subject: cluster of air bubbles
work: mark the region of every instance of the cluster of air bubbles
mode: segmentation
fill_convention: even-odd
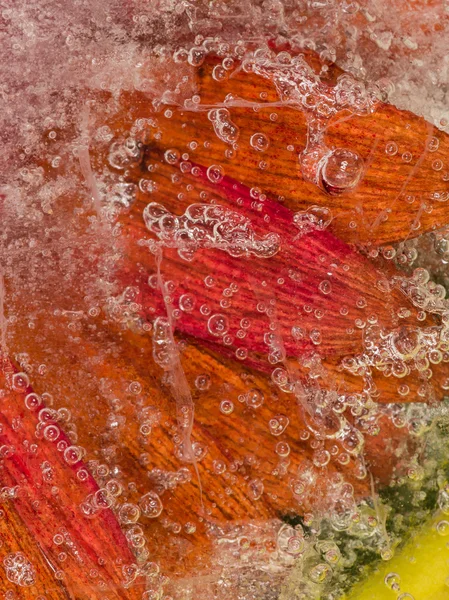
[[[7,555],[3,561],[6,577],[8,581],[22,587],[28,587],[33,586],[36,582],[36,572],[34,567],[22,552],[16,552]]]
[[[369,114],[375,110],[377,103],[377,91],[375,87],[366,86],[347,73],[339,76],[336,85],[329,85],[319,76],[307,62],[303,55],[293,56],[284,51],[277,54],[268,52],[257,51],[243,59],[243,67],[245,71],[255,73],[273,82],[282,102],[300,109],[306,113],[308,127],[307,146],[299,157],[302,173],[305,178],[321,186],[323,190],[332,195],[353,191],[362,178],[364,170],[364,161],[354,150],[342,148],[330,149],[325,145],[324,137],[326,126],[330,118],[343,111],[349,111],[354,114]],[[267,149],[269,141],[264,134],[254,134],[251,139],[251,144],[256,150],[263,151]]]
[[[165,370],[170,370],[176,357],[177,351],[173,337],[171,327],[169,320],[163,317],[158,317],[153,324],[153,357],[156,363]]]
[[[186,467],[181,467],[176,471],[169,471],[158,468],[154,468],[148,473],[148,477],[154,486],[154,491],[161,496],[166,490],[173,490],[180,485],[186,484],[190,482],[192,477],[190,470]]]
[[[108,194],[107,199],[110,203],[126,209],[130,208],[134,203],[136,199],[136,193],[137,187],[132,183],[115,183]],[[146,180],[141,180],[139,186],[142,191],[147,191],[150,187],[151,182]],[[141,182],[145,182],[143,186]]]
[[[270,419],[269,424],[269,428],[270,432],[273,436],[277,436],[281,435],[285,431],[288,426],[290,421],[288,417],[282,414],[278,414]]]
[[[269,258],[275,255],[280,249],[280,240],[277,234],[271,232],[261,237],[256,233],[249,219],[236,212],[218,205],[193,204],[188,207],[183,215],[179,216],[174,215],[162,205],[155,203],[150,203],[145,208],[143,216],[148,229],[155,234],[162,245],[167,247],[176,248],[182,259],[189,261],[193,260],[197,250],[201,248],[214,248],[222,250],[234,257],[253,256],[260,258]]]
[[[37,415],[38,420],[35,430],[35,434],[38,439],[44,439],[50,442],[57,442],[57,449],[63,453],[68,447],[72,448],[74,453],[77,447],[71,444],[76,444],[78,437],[75,424],[71,422],[71,412],[66,408],[62,407],[56,410],[47,406],[41,405],[41,398],[32,392],[25,397],[25,404],[29,410],[34,411],[38,410]],[[83,457],[83,450],[80,449],[75,452]],[[69,461],[72,460],[72,453],[68,452],[67,456]],[[61,434],[63,426],[65,433]]]
[[[231,119],[229,110],[225,108],[219,108],[217,109],[213,109],[208,112],[208,118],[212,123],[214,131],[218,138],[227,144],[234,145],[238,140],[240,132],[238,127]]]
[[[312,206],[306,210],[295,213],[293,219],[295,225],[299,230],[299,235],[305,235],[315,231],[323,231],[331,224],[333,216],[329,208],[317,206]]]
[[[125,169],[138,162],[141,154],[141,147],[137,141],[133,138],[130,137],[123,141],[117,141],[112,143],[109,148],[108,162],[111,167],[119,171],[125,170]]]
[[[102,511],[103,511],[115,508],[117,504],[119,496],[121,496],[123,492],[123,486],[117,480],[109,479],[103,488],[98,489],[95,493],[89,494],[81,504],[79,508],[82,515],[87,518],[94,518]]]
[[[139,301],[140,297],[140,289],[136,286],[127,286],[121,293],[116,296],[111,296],[106,299],[106,303],[104,309],[106,314],[114,321],[123,325],[136,332],[148,332],[151,328],[151,324],[143,321],[142,316],[142,306]]]

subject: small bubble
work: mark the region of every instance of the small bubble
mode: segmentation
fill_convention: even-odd
[[[139,519],[141,513],[140,509],[137,505],[130,503],[126,503],[121,506],[119,513],[119,519],[121,523],[126,524],[131,524],[136,523]]]
[[[265,134],[261,133],[256,133],[250,137],[250,144],[252,148],[260,152],[265,152],[268,148],[270,143],[268,138]]]
[[[396,143],[391,141],[386,144],[385,151],[388,156],[392,156],[396,155],[398,151],[398,147]]]
[[[319,289],[323,294],[327,295],[331,293],[332,291],[332,286],[330,282],[331,281],[326,280],[322,280],[319,285]]]
[[[220,404],[220,411],[224,414],[228,415],[232,413],[234,409],[234,405],[232,401],[228,400],[223,400]]]
[[[270,433],[275,436],[281,435],[286,429],[289,424],[289,419],[285,415],[279,414],[274,417],[269,421],[269,425]]]
[[[38,409],[41,404],[41,400],[39,396],[38,395],[34,393],[29,393],[25,398],[25,405],[28,410],[33,411]]]
[[[83,454],[82,449],[76,446],[68,446],[64,451],[64,458],[66,462],[70,465],[74,465],[82,459]]]
[[[221,65],[217,65],[213,68],[212,73],[212,78],[216,81],[222,81],[226,79],[228,74],[227,73],[226,69]]]
[[[331,459],[330,453],[326,450],[321,449],[316,451],[313,456],[313,462],[315,466],[320,467],[320,468],[326,466],[330,461],[330,457]]]
[[[162,501],[161,500],[156,492],[149,492],[141,497],[139,501],[140,508],[144,516],[149,518],[154,519],[160,515],[163,509]]]
[[[248,482],[248,486],[247,487],[249,495],[252,500],[256,500],[260,499],[264,491],[264,486],[263,482],[259,479],[255,479]]]
[[[253,388],[246,393],[242,395],[239,399],[240,401],[245,402],[248,407],[254,409],[258,408],[263,404],[265,399],[262,391],[258,388]]]
[[[314,566],[308,573],[308,577],[315,583],[319,584],[323,584],[331,579],[332,575],[332,570],[329,565],[323,563]]]
[[[207,176],[210,181],[215,184],[217,184],[221,182],[224,176],[224,168],[219,165],[211,165],[207,170]]]
[[[446,520],[442,520],[437,523],[436,528],[437,531],[439,535],[444,536],[448,536],[449,534],[449,522]]]
[[[199,375],[195,380],[195,386],[198,390],[203,391],[205,391],[209,389],[211,384],[211,380],[209,375],[207,374],[202,374],[204,375]]]
[[[214,473],[218,474],[222,474],[225,473],[226,469],[226,466],[224,462],[220,460],[214,460],[212,464],[214,472]]]
[[[187,61],[191,66],[198,67],[202,65],[205,59],[206,55],[205,50],[201,47],[197,46],[192,48],[191,48],[188,54]]]
[[[439,141],[437,137],[432,137],[428,140],[427,145],[427,150],[430,152],[435,152],[438,150],[439,146]]]
[[[208,329],[211,334],[216,337],[220,337],[224,336],[227,332],[229,327],[229,320],[225,315],[221,314],[214,314],[209,318],[208,323]]]
[[[412,158],[413,158],[412,154],[409,152],[404,152],[402,155],[402,160],[407,163],[411,162]]]
[[[164,158],[167,163],[171,165],[174,165],[178,163],[180,159],[180,154],[178,150],[174,149],[169,149],[164,153]]]
[[[275,449],[276,454],[281,457],[286,458],[290,453],[290,447],[288,443],[286,442],[278,442]]]
[[[54,425],[48,425],[44,430],[44,438],[49,441],[52,442],[56,441],[59,437],[60,433],[60,431],[58,427]]]
[[[148,194],[153,193],[157,190],[157,186],[155,182],[151,180],[142,178],[139,182],[139,188],[141,192],[146,193]]]
[[[188,294],[183,294],[179,299],[179,306],[182,311],[188,313],[193,311],[195,307],[196,303],[196,300],[194,294],[190,294],[186,293]]]
[[[139,381],[134,381],[130,383],[128,388],[131,394],[132,393],[134,395],[140,395],[142,391],[142,386]]]
[[[397,573],[391,572],[385,576],[384,581],[386,586],[391,589],[395,591],[399,591],[400,587],[400,577]]]
[[[240,360],[244,360],[246,359],[248,355],[248,350],[245,348],[241,347],[236,349],[235,354],[236,358]]]
[[[19,392],[23,392],[28,388],[29,384],[29,380],[28,376],[24,373],[20,372],[21,373],[15,373],[12,378],[12,384],[13,390]]]
[[[388,260],[392,260],[396,255],[396,249],[392,246],[386,246],[382,248],[382,256]]]
[[[77,476],[78,480],[83,482],[88,480],[89,476],[89,474],[87,470],[83,469],[79,469],[77,473]]]

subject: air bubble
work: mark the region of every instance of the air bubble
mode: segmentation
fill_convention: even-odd
[[[319,287],[319,289],[323,294],[328,295],[332,292],[332,286],[329,280],[324,280],[322,281],[321,281],[318,287]]]
[[[256,409],[260,407],[264,402],[265,398],[263,392],[258,388],[252,388],[245,394],[238,398],[245,403],[249,408]]]
[[[288,443],[286,442],[278,442],[276,446],[275,451],[277,455],[283,458],[286,458],[290,453],[290,447]]]
[[[251,136],[250,140],[250,144],[252,148],[260,152],[265,152],[268,148],[270,143],[268,138],[265,134],[261,133],[256,133]]]
[[[27,409],[31,411],[37,410],[41,404],[41,400],[39,396],[38,395],[34,393],[29,393],[25,398],[24,402]]]
[[[323,584],[331,579],[333,573],[331,567],[324,563],[316,565],[309,571],[308,576],[313,582],[319,584]]]
[[[389,142],[386,144],[385,151],[388,156],[392,156],[396,155],[398,151],[398,147],[396,143],[394,142]]]
[[[232,413],[234,409],[234,405],[232,401],[228,400],[223,400],[220,404],[220,411],[224,414],[228,415]]]
[[[295,213],[293,219],[295,226],[299,229],[300,235],[306,235],[313,231],[323,231],[331,224],[333,217],[331,212],[327,207],[313,206],[305,211]]]
[[[120,507],[119,512],[119,519],[121,523],[126,524],[132,524],[136,523],[139,519],[141,513],[140,509],[137,505],[130,503],[125,503]]]
[[[163,509],[163,505],[161,500],[159,496],[156,492],[149,492],[141,497],[139,501],[139,505],[143,515],[149,518],[157,518],[161,514]]]
[[[58,427],[54,425],[48,425],[44,430],[44,438],[49,441],[52,442],[56,441],[59,437],[60,433],[60,431]]]
[[[29,384],[29,380],[28,376],[24,373],[20,372],[22,373],[15,373],[12,378],[12,386],[13,390],[19,392],[23,392],[28,388]]]
[[[281,435],[286,429],[289,424],[289,418],[284,415],[279,414],[269,420],[269,429],[271,434],[275,436]]]
[[[188,54],[187,60],[190,65],[196,67],[200,67],[203,63],[207,54],[203,48],[198,46],[191,48]]]
[[[448,536],[449,534],[449,521],[445,520],[442,520],[437,523],[436,528],[437,531],[439,535],[444,536]]]
[[[218,165],[211,165],[207,170],[206,174],[208,178],[212,183],[217,184],[221,182],[224,176],[224,170],[222,166]]]
[[[65,449],[64,454],[64,458],[66,462],[70,465],[74,465],[82,459],[83,454],[82,449],[76,446],[70,446]]]
[[[439,141],[437,137],[432,137],[428,140],[427,145],[427,150],[430,152],[435,152],[438,150],[439,146]]]
[[[264,486],[263,482],[259,479],[255,479],[250,481],[249,481],[247,486],[249,497],[253,500],[259,500],[261,497],[264,491]]]
[[[358,154],[349,150],[338,148],[333,151],[324,159],[324,163],[321,170],[321,179],[323,187],[329,194],[337,194],[352,190],[357,186],[362,176],[364,169],[364,162]]]
[[[394,591],[399,591],[400,587],[400,577],[397,573],[391,572],[386,575],[384,579],[385,584],[388,588],[393,590]]]
[[[211,380],[209,375],[207,374],[202,374],[204,375],[199,375],[195,380],[195,386],[198,390],[203,391],[205,391],[209,389],[211,384]]]
[[[195,307],[196,303],[196,301],[195,297],[191,294],[183,294],[179,299],[179,306],[182,311],[188,313],[193,311]]]
[[[235,355],[238,360],[244,360],[246,359],[248,355],[248,351],[246,348],[240,347],[241,348],[237,348],[235,352]]]
[[[164,153],[164,158],[167,163],[171,165],[175,165],[179,162],[180,158],[180,154],[178,150],[174,149],[169,149]]]
[[[222,81],[226,79],[228,74],[227,73],[226,69],[221,65],[217,65],[213,68],[212,73],[212,78],[216,81]]]
[[[222,108],[218,109],[209,110],[208,117],[212,123],[215,133],[219,139],[228,144],[232,145],[236,143],[240,135],[239,129],[231,119],[230,113],[227,109]]]
[[[34,585],[36,580],[36,573],[33,566],[23,553],[19,552],[9,554],[4,558],[3,563],[6,575],[8,581],[22,587],[29,587]]]
[[[216,337],[221,337],[226,334],[229,328],[229,320],[225,315],[221,314],[214,314],[209,318],[208,323],[208,329],[211,334]]]

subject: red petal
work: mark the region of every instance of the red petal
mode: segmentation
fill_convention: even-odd
[[[35,581],[34,590],[45,591],[49,581],[57,588],[79,598],[90,598],[99,590],[113,594],[113,598],[128,598],[141,597],[133,590],[125,590],[126,577],[125,568],[131,566],[135,560],[111,508],[95,509],[91,499],[102,493],[82,459],[82,455],[66,435],[58,422],[56,411],[49,411],[28,383],[26,375],[16,372],[9,360],[3,360],[2,379],[3,392],[0,416],[0,444],[2,455],[2,492],[4,499],[11,498],[3,505],[5,514],[0,526],[2,533],[12,551],[22,550],[30,564],[29,571]],[[82,505],[92,510],[92,517],[88,518],[83,514]],[[8,531],[13,522],[20,532]],[[47,412],[47,419],[43,422],[43,415],[42,411]],[[109,494],[108,502],[114,498]]]
[[[213,198],[218,210],[226,210],[247,220],[251,229],[247,235],[271,250],[271,235],[277,236],[280,250],[263,259],[249,251],[238,257],[229,256],[229,252],[211,247],[197,249],[191,263],[182,258],[174,248],[165,248],[162,270],[165,281],[171,281],[176,289],[169,293],[173,306],[180,309],[175,328],[228,356],[243,356],[247,363],[269,373],[283,362],[270,359],[279,350],[285,358],[298,358],[300,374],[307,372],[305,360],[315,353],[323,359],[334,385],[348,385],[349,390],[354,390],[354,377],[343,365],[351,365],[364,355],[373,361],[377,358],[366,349],[367,336],[372,338],[377,330],[387,337],[413,335],[414,330],[424,331],[437,323],[430,318],[423,324],[420,312],[404,294],[404,276],[387,266],[381,272],[369,261],[327,230],[316,228],[304,233],[310,225],[306,214],[296,219],[291,211],[268,197],[255,200],[247,188],[225,176],[217,186],[208,181],[203,168],[193,164],[190,172],[181,174],[166,164],[157,149],[148,150],[146,160],[155,166],[151,177],[157,189],[150,194],[138,192],[138,201],[125,224],[131,238],[127,248],[128,257],[122,277],[123,285],[139,284],[145,315],[150,319],[167,312],[160,293],[155,293],[156,279],[153,275],[153,287],[146,284],[148,276],[156,272],[147,250],[139,249],[139,243],[147,234],[141,216],[148,201],[154,201],[153,210],[165,210],[179,218],[190,205],[202,207],[201,198]],[[386,377],[371,364],[372,377],[380,392],[380,400],[386,402],[397,401],[398,388],[407,385],[412,393],[422,386],[420,397],[441,397],[440,385],[445,381],[439,366],[431,366],[435,377],[428,383],[429,372],[422,374],[416,370],[411,361],[408,375],[399,379]],[[211,333],[215,315],[223,315],[227,336]],[[363,384],[372,386],[361,364],[357,374],[363,375],[355,389],[362,392]],[[194,309],[183,310],[183,300],[193,298]],[[390,351],[391,361],[401,362],[401,358]],[[160,233],[155,219],[153,235]],[[242,319],[247,319],[250,325],[241,326]],[[401,400],[415,398],[411,392]],[[135,268],[136,264],[141,265],[139,273]],[[376,397],[375,387],[369,390]],[[223,240],[217,235],[217,245]]]

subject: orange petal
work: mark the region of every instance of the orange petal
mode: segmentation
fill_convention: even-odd
[[[308,142],[307,161],[316,147],[306,140],[317,128],[314,113],[281,101],[272,79],[246,72],[239,67],[227,74],[226,79],[217,82],[211,74],[220,62],[210,58],[196,73],[198,103],[191,102],[186,106],[164,107],[159,114],[153,114],[151,132],[166,149],[174,148],[194,162],[205,166],[220,165],[228,176],[249,187],[256,187],[275,198],[293,211],[307,210],[312,204],[330,208],[334,218],[331,229],[342,239],[352,242],[382,244],[400,241],[447,225],[449,221],[449,177],[448,172],[449,136],[435,129],[420,117],[381,102],[376,104],[373,112],[364,115],[352,114],[345,108],[321,122],[318,129],[322,130],[322,144],[327,152],[344,148],[360,158],[361,174],[357,185],[346,188],[326,184],[326,176],[332,182],[332,160],[341,168],[346,156],[337,153],[324,161],[328,168],[323,167],[322,147],[317,150],[321,166],[317,166],[316,183],[304,177],[299,160]],[[133,107],[133,118],[148,117],[147,102],[136,94],[125,101],[125,105]],[[342,72],[332,66],[329,72],[329,89],[333,89],[336,79]],[[317,69],[322,66],[313,54],[307,53],[307,60]],[[123,126],[124,113],[114,117],[113,129]],[[221,107],[223,114],[215,120],[215,131],[212,112]]]
[[[57,333],[48,332],[46,348],[33,348],[33,341],[21,340],[20,347],[33,352],[34,360],[48,362],[47,352],[53,350],[56,359],[48,373],[37,382],[36,390],[57,389],[65,373],[72,373],[63,387],[64,399],[55,398],[56,407],[62,404],[72,412],[74,422],[81,424],[86,420],[86,406],[79,398],[89,398],[89,427],[79,427],[79,444],[85,448],[89,457],[96,454],[107,463],[111,461],[134,487],[124,491],[125,499],[119,498],[116,509],[119,514],[122,503],[138,503],[141,496],[151,491],[159,494],[163,505],[162,513],[156,520],[141,516],[139,523],[145,534],[152,561],[158,562],[163,573],[175,578],[187,576],[192,568],[207,570],[211,560],[215,528],[227,529],[247,520],[267,520],[329,506],[344,482],[353,484],[355,499],[370,495],[369,479],[361,473],[357,448],[351,448],[354,439],[362,443],[354,428],[354,420],[349,413],[344,416],[350,421],[346,436],[324,441],[322,451],[332,452],[333,460],[321,467],[314,465],[313,435],[305,422],[303,410],[294,396],[281,391],[266,377],[197,346],[190,340],[184,340],[182,362],[195,405],[195,419],[191,440],[197,449],[204,448],[205,454],[197,464],[202,489],[205,514],[202,509],[198,481],[193,465],[182,460],[178,449],[175,404],[167,386],[161,383],[161,370],[152,366],[152,350],[148,334],[127,331],[111,322],[105,327],[91,327],[96,320],[84,318],[78,344],[58,348]],[[388,411],[378,415],[378,434],[364,433],[364,458],[367,467],[380,481],[387,482],[397,466],[397,452],[405,454],[406,430],[395,427]],[[314,483],[301,493],[302,484],[306,476],[314,477]],[[233,403],[232,413],[223,412],[223,399]],[[121,403],[113,412],[104,395]],[[142,388],[136,392],[128,391],[129,381]],[[116,429],[107,425],[111,415],[118,421]],[[141,426],[150,423],[150,433],[144,433]],[[263,493],[257,498],[259,484],[263,483]],[[329,421],[325,427],[334,428],[338,423]],[[91,432],[103,432],[97,438]]]

